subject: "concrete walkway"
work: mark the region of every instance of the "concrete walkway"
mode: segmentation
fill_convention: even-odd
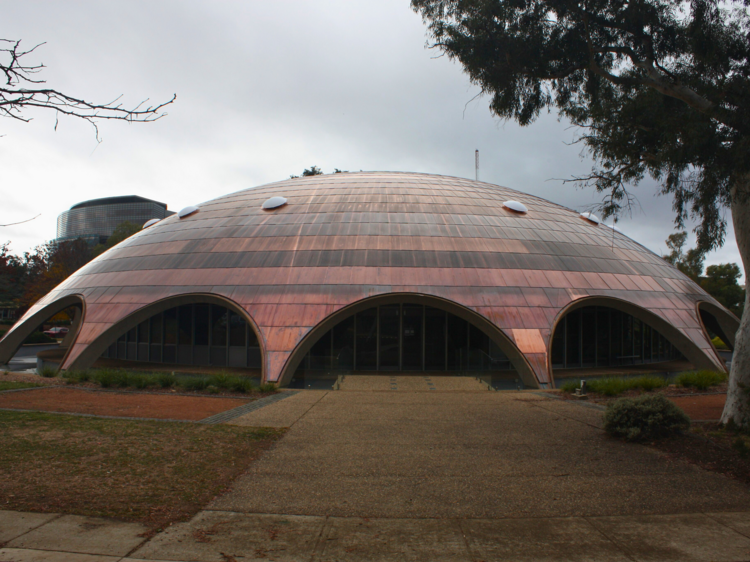
[[[750,559],[750,512],[581,518],[489,519],[379,519],[253,514],[219,511],[203,511],[189,522],[175,525],[149,541],[138,535],[146,531],[141,525],[93,518],[0,511],[0,543],[7,541],[0,553],[1,562],[97,562],[162,561],[233,562],[258,561],[418,561],[422,562],[451,561],[471,562],[505,560],[532,562],[565,561],[614,562],[627,561],[681,562],[742,561]]]
[[[0,512],[0,562],[99,562],[125,560],[232,562],[259,560],[320,561],[428,561],[559,560],[592,561],[735,561],[750,560],[750,488],[740,483],[667,458],[651,448],[609,440],[599,427],[601,412],[579,403],[555,401],[534,393],[456,392],[389,392],[303,391],[233,420],[233,424],[290,427],[285,437],[262,456],[225,496],[219,498],[189,522],[174,525],[146,542],[141,525],[70,516]]]

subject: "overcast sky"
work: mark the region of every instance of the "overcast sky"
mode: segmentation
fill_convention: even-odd
[[[428,49],[424,25],[405,0],[296,0],[225,2],[156,2],[28,1],[3,4],[0,38],[21,39],[27,47],[46,41],[27,62],[44,63],[47,86],[100,103],[124,94],[123,103],[134,105],[146,97],[157,103],[178,94],[166,117],[154,124],[100,123],[100,145],[89,123],[62,117],[56,132],[53,112],[27,112],[33,121],[26,124],[0,119],[0,161],[2,193],[0,224],[42,215],[24,226],[0,227],[0,243],[9,239],[16,254],[56,237],[56,216],[76,203],[96,197],[135,194],[165,202],[172,211],[234,191],[288,178],[315,164],[324,169],[428,172],[470,178],[474,176],[474,149],[480,149],[480,179],[537,195],[574,209],[587,210],[600,200],[596,194],[559,180],[589,171],[592,162],[581,157],[581,145],[570,146],[577,132],[548,114],[526,129],[494,117],[458,65]],[[655,197],[655,183],[649,182],[634,190],[641,205],[617,224],[625,233],[657,253],[666,253],[665,238],[674,231],[670,199]],[[730,223],[726,246],[708,256],[707,263],[741,262]]]

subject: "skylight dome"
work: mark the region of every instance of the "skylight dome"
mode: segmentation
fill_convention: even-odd
[[[275,196],[268,199],[261,205],[264,210],[271,210],[282,206],[286,204],[288,200],[286,198],[279,196]]]
[[[181,219],[188,217],[197,212],[198,212],[199,208],[196,206],[188,206],[179,211],[178,216]]]
[[[517,201],[511,200],[502,203],[505,208],[521,214],[527,213],[528,209],[525,205]]]
[[[579,215],[587,221],[593,224],[598,225],[602,222],[600,220],[597,216],[590,212],[583,212]]]

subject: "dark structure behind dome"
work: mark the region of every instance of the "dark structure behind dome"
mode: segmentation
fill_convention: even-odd
[[[168,210],[166,204],[134,195],[94,199],[79,203],[59,215],[57,221],[57,240],[62,241],[80,238],[86,239],[90,244],[104,243],[114,231],[118,225],[126,221],[136,224],[142,225],[149,220],[155,218],[162,219],[175,213]]]
[[[514,371],[528,388],[554,385],[552,369],[645,363],[683,357],[699,368],[725,369],[701,320],[707,313],[727,335],[735,332],[739,321],[673,266],[620,232],[581,217],[579,213],[531,195],[490,184],[458,178],[410,173],[344,173],[287,180],[223,196],[161,221],[126,240],[84,267],[32,307],[0,344],[0,363],[5,362],[30,328],[73,302],[82,308],[80,326],[63,362],[63,368],[86,368],[102,355],[133,360],[169,360],[218,366],[260,367],[264,380],[287,385],[301,369],[349,370]],[[264,210],[263,203],[273,197],[286,198],[286,204]],[[519,212],[503,206],[509,200],[520,202],[528,211]]]

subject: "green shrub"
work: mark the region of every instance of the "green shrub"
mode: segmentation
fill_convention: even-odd
[[[217,394],[219,393],[219,389],[217,386],[213,385],[208,385],[205,390],[211,394]]]
[[[214,386],[219,389],[227,389],[231,388],[234,381],[233,379],[238,378],[224,373],[213,375],[210,377],[211,381],[210,385]]]
[[[41,368],[41,369],[39,373],[42,377],[48,378],[52,378],[56,376],[57,371],[58,370],[50,366],[46,365]]]
[[[630,441],[639,441],[667,436],[687,429],[690,425],[690,419],[680,408],[661,394],[655,394],[634,398],[621,398],[609,404],[604,415],[604,429],[613,436]]]
[[[715,348],[721,350],[729,350],[729,348],[723,340],[717,336],[711,340]]]
[[[142,390],[147,388],[150,386],[156,386],[156,379],[148,375],[142,374],[132,373],[130,374],[126,374],[127,386]]]
[[[260,392],[267,393],[271,393],[276,392],[276,385],[273,383],[263,383],[258,387],[258,391]]]
[[[625,378],[609,377],[599,379],[587,380],[587,387],[589,391],[599,393],[608,396],[614,396],[622,393],[631,388]]]
[[[156,376],[158,386],[162,388],[170,388],[176,385],[176,378],[173,374],[167,373],[161,373]]]
[[[615,396],[629,390],[640,389],[649,392],[653,390],[667,386],[667,382],[663,377],[643,375],[635,378],[611,377],[596,379],[586,379],[588,392],[593,392],[609,396]],[[580,388],[580,380],[566,381],[560,388],[564,392],[572,393],[578,388]]]
[[[26,344],[57,343],[57,340],[53,339],[42,332],[34,332],[28,336],[24,342]]]
[[[191,376],[178,379],[178,385],[184,389],[190,391],[201,391],[205,389],[209,386],[209,381],[207,377],[202,377]]]
[[[701,390],[705,390],[712,386],[715,386],[722,383],[727,379],[727,375],[725,373],[703,370],[704,371],[688,372],[684,372],[678,375],[675,379],[675,385],[686,387],[693,387]]]
[[[246,377],[237,376],[232,379],[231,390],[242,393],[248,393],[254,391],[254,386],[252,380]]]
[[[667,387],[667,382],[665,378],[656,376],[643,375],[630,380],[633,388],[638,388],[647,392],[649,392],[659,388]]]
[[[580,380],[576,381],[577,380],[569,380],[564,383],[559,387],[561,391],[568,393],[573,393],[578,388],[580,388]]]

